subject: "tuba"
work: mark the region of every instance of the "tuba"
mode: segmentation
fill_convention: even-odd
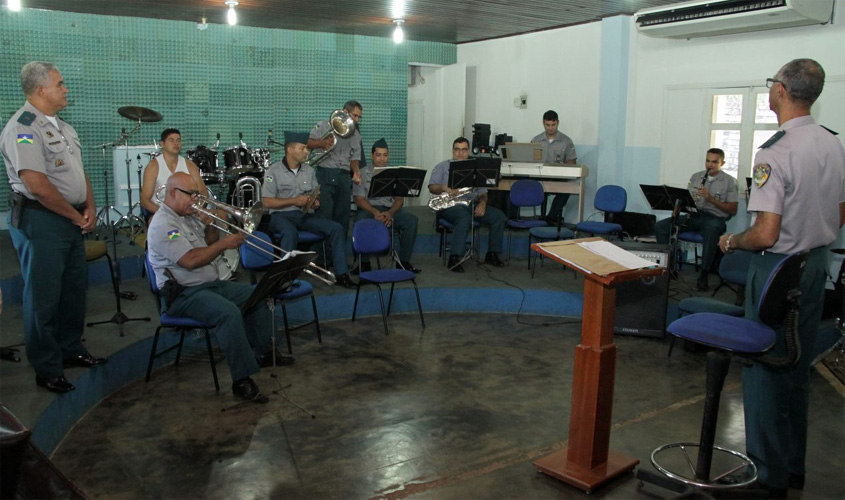
[[[257,177],[251,176],[245,176],[238,179],[236,182],[232,197],[232,204],[241,208],[247,208],[247,205],[251,205],[260,204],[261,200],[261,194],[262,186],[261,182]]]
[[[459,204],[467,206],[472,202],[467,195],[471,194],[473,187],[466,187],[464,188],[459,188],[456,195],[452,196],[447,191],[430,198],[428,205],[430,209],[437,211],[449,208]]]
[[[341,108],[332,112],[329,119],[329,123],[330,127],[318,140],[322,141],[330,135],[334,135],[334,142],[328,149],[315,149],[310,152],[307,161],[311,166],[315,166],[327,158],[335,148],[339,139],[351,136],[355,130],[355,123],[350,114]]]
[[[237,231],[245,235],[244,243],[272,257],[276,262],[283,259],[275,254],[276,249],[283,254],[291,253],[278,246],[257,238],[253,233],[257,228],[264,213],[264,207],[260,201],[248,208],[242,208],[227,204],[203,195],[197,195],[197,201],[191,206],[197,213],[205,215],[212,219],[209,225],[229,234],[233,234]],[[334,284],[336,280],[335,275],[330,271],[320,267],[311,262],[304,272],[330,285]],[[224,212],[235,219],[236,224],[224,219],[217,214],[215,210],[206,208],[208,205]],[[164,191],[167,185],[163,185],[156,191],[155,198],[164,205]]]

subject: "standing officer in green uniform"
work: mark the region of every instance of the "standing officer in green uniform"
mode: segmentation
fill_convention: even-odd
[[[756,362],[743,370],[743,386],[747,453],[759,468],[758,485],[768,490],[771,497],[786,498],[787,488],[802,489],[804,485],[810,363],[820,321],[826,275],[827,246],[835,241],[845,218],[845,150],[834,134],[816,123],[810,114],[811,106],[822,92],[825,74],[821,66],[811,59],[796,59],[783,66],[773,78],[768,79],[770,108],[777,114],[780,130],[757,152],[753,175],[754,179],[748,209],[753,215],[752,226],[741,234],[725,234],[720,240],[720,248],[727,253],[740,249],[756,252],[752,258],[746,290],[746,317],[755,319],[761,291],[771,270],[784,256],[809,250],[810,254],[801,280],[798,335],[802,355],[795,366],[788,368],[772,368]],[[786,348],[782,329],[771,352],[775,355],[785,355]]]
[[[23,312],[27,359],[36,371],[36,384],[54,392],[67,392],[75,388],[64,376],[63,367],[74,366],[90,367],[104,363],[107,359],[92,357],[81,343],[86,303],[87,273],[83,235],[94,228],[96,220],[94,199],[90,182],[83,168],[81,147],[76,130],[55,115],[67,105],[67,89],[60,73],[54,64],[42,62],[30,62],[21,70],[21,82],[27,102],[10,119],[0,135],[0,146],[11,187],[9,224],[11,237],[19,258],[24,281]]]

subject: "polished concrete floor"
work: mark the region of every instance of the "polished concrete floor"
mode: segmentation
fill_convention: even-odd
[[[573,353],[580,331],[579,318],[515,314],[521,307],[510,307],[507,314],[427,310],[425,330],[414,312],[390,316],[390,335],[384,336],[380,318],[371,314],[352,322],[345,318],[322,322],[323,343],[318,343],[312,327],[293,332],[294,367],[263,369],[256,381],[271,397],[269,405],[238,404],[228,388],[231,382],[225,362],[219,366],[221,392],[215,393],[208,364],[195,355],[177,367],[166,365],[156,369],[149,384],[135,378],[92,407],[60,441],[52,456],[58,466],[92,498],[373,498],[390,499],[413,498],[583,498],[585,493],[535,471],[532,461],[564,446],[568,435]],[[641,460],[640,467],[651,468],[648,455],[655,446],[673,440],[697,441],[703,404],[704,354],[679,348],[667,359],[668,340],[619,336],[611,448]],[[803,492],[790,491],[790,498],[816,499],[845,498],[845,400],[843,386],[817,364],[812,380],[807,484]],[[582,281],[548,262],[532,281],[522,261],[501,270],[470,266],[464,275],[445,272],[436,256],[422,255],[413,261],[423,269],[418,282],[429,299],[458,287],[468,294],[527,290],[581,292]],[[153,323],[126,323],[123,338],[114,323],[86,329],[86,346],[97,355],[114,355],[150,338],[156,325],[155,309],[144,279],[127,279],[120,290],[137,292],[138,300],[122,300],[123,310],[130,317],[153,316]],[[24,359],[22,363],[0,362],[0,398],[25,424],[47,431],[42,413],[64,398],[34,387],[33,372]],[[743,451],[744,441],[739,363],[733,363],[722,402],[717,443]],[[631,473],[590,494],[600,498],[669,498],[673,493],[648,485],[640,492]],[[116,308],[109,285],[90,287],[87,314],[90,320],[108,320]],[[22,342],[20,306],[6,304],[0,320],[0,346]],[[112,363],[106,368],[67,370],[71,381],[103,377],[120,369]],[[691,295],[692,272],[671,284],[670,302]],[[351,295],[345,290],[317,285],[317,293],[323,300]],[[719,291],[719,298],[731,300],[731,292]]]

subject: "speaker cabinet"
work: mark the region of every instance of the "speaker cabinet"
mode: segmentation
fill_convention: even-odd
[[[663,338],[665,334],[669,276],[667,272],[661,275],[619,284],[616,288],[616,303],[614,327],[614,334],[659,338]],[[667,245],[626,242],[619,242],[617,245],[647,260],[652,261],[665,268],[667,264],[669,255],[669,249]]]

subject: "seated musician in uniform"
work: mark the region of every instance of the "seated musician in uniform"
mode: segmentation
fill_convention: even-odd
[[[269,209],[271,215],[269,227],[271,231],[280,241],[280,246],[286,250],[295,250],[298,243],[298,230],[306,230],[328,238],[331,248],[331,255],[337,284],[351,289],[357,286],[349,276],[345,253],[346,237],[340,224],[334,221],[317,216],[313,210],[319,206],[319,198],[314,191],[319,188],[314,168],[304,162],[308,156],[308,133],[285,132],[285,156],[282,161],[272,164],[266,173],[262,191],[262,202],[265,208]]]
[[[451,249],[448,264],[449,269],[454,272],[465,272],[460,263],[466,251],[466,238],[469,232],[473,214],[476,220],[489,228],[489,239],[488,251],[485,258],[485,263],[498,267],[504,266],[498,255],[502,252],[505,220],[505,214],[494,207],[487,207],[487,190],[483,188],[475,188],[459,199],[472,201],[469,205],[457,204],[437,212],[437,216],[445,219],[454,225]],[[449,168],[451,161],[467,160],[469,156],[469,141],[462,136],[453,141],[452,160],[444,160],[436,165],[431,175],[428,187],[431,194],[436,195],[447,193],[453,198],[458,198],[458,190],[448,187]]]
[[[379,220],[387,227],[396,229],[399,234],[399,247],[398,251],[399,263],[396,267],[419,273],[421,270],[413,266],[410,261],[417,234],[418,218],[402,208],[404,203],[404,197],[389,197],[367,198],[374,173],[374,168],[382,168],[387,167],[389,159],[389,152],[387,142],[383,138],[373,144],[371,152],[373,165],[366,165],[362,170],[362,184],[353,186],[353,198],[358,208],[355,219],[356,222],[366,218]],[[361,256],[361,271],[369,271],[371,267],[368,256]]]
[[[211,218],[196,215],[198,185],[188,173],[176,172],[166,182],[164,202],[151,220],[148,230],[148,254],[162,298],[162,310],[176,316],[187,317],[215,325],[215,333],[230,369],[233,393],[241,399],[263,403],[268,401],[251,377],[262,367],[272,366],[273,361],[271,312],[264,300],[243,314],[240,309],[250,296],[254,288],[242,283],[218,280],[217,269],[210,263],[226,249],[234,249],[244,242],[244,234],[239,232],[221,236],[216,228],[207,224]],[[276,364],[293,365],[294,359],[275,351]]]
[[[207,190],[199,169],[191,160],[180,155],[182,148],[182,141],[180,131],[174,128],[167,128],[161,134],[161,153],[158,157],[152,158],[145,168],[144,172],[140,198],[141,207],[151,215],[159,209],[159,203],[155,195],[156,191],[165,184],[171,175],[177,172],[188,173],[194,181],[200,193],[205,195]]]
[[[559,116],[554,110],[547,110],[543,116],[544,132],[532,138],[531,143],[540,143],[544,164],[575,164],[577,160],[577,153],[573,142],[570,137],[559,131]],[[563,216],[563,210],[570,197],[569,194],[559,193],[554,196],[548,215],[549,224],[556,225]]]

